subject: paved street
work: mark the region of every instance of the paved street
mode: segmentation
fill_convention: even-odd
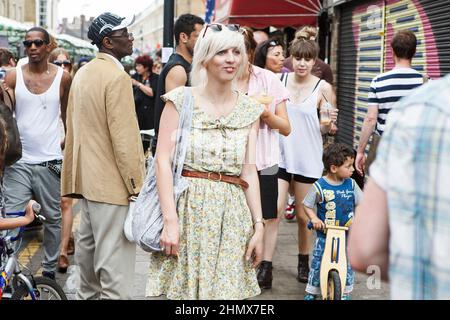
[[[297,255],[297,229],[295,221],[282,220],[280,229],[278,245],[274,261],[274,275],[273,288],[269,290],[264,290],[261,295],[252,299],[256,300],[298,300],[304,297],[305,284],[299,283],[296,279]],[[382,282],[379,289],[370,289],[372,282],[369,278],[369,287],[367,284],[368,276],[364,274],[357,274],[352,299],[357,300],[372,300],[389,299],[388,285]],[[40,270],[40,261],[43,255],[41,245],[42,239],[41,232],[36,231],[34,232],[28,232],[26,248],[22,251],[20,256],[23,263],[28,264],[31,270],[35,273]],[[147,275],[148,263],[148,254],[138,248],[137,252],[134,285],[134,299],[143,300],[164,299],[164,297],[150,298],[145,298],[145,287]],[[70,266],[67,274],[57,273],[57,280],[63,287],[70,300],[74,298],[77,279],[76,266]],[[78,206],[75,205],[75,215],[74,228],[75,232],[79,221]],[[71,263],[73,263],[73,256],[70,256]]]

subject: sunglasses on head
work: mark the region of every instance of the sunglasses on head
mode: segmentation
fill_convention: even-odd
[[[220,24],[208,24],[205,28],[202,38],[204,38],[205,34],[209,27],[211,29],[214,31],[219,32],[223,30],[223,27],[225,27],[232,31],[240,32],[241,34],[245,32],[245,29],[240,28],[240,25],[238,24],[230,24],[226,25]]]
[[[33,44],[37,47],[41,47],[43,45],[47,43],[44,40],[40,39],[36,39],[34,40],[27,40],[23,41],[23,45],[28,48],[30,48],[32,45]]]
[[[281,45],[280,42],[279,42],[276,40],[272,40],[269,42],[269,46],[271,47],[275,46],[279,46]]]
[[[52,62],[54,63],[53,64],[57,65],[58,66],[62,66],[62,65],[66,66],[70,66],[71,65],[71,61],[67,60],[62,61],[56,60]]]

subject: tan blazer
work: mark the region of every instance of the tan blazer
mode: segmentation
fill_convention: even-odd
[[[128,197],[139,192],[144,179],[144,156],[135,109],[131,80],[129,75],[118,67],[110,55],[99,53],[96,58],[82,68],[76,73],[70,89],[67,111],[67,131],[61,180],[62,195],[71,197],[84,198],[91,201],[120,205],[128,205]]]

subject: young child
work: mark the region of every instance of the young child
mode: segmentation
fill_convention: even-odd
[[[0,116],[0,230],[8,230],[27,225],[34,220],[34,213],[32,209],[32,204],[35,202],[31,200],[27,206],[25,216],[21,217],[13,218],[5,218],[5,207],[3,193],[3,173],[5,156],[7,145],[7,137],[6,124],[4,120]],[[2,235],[0,232],[0,238]]]
[[[352,223],[355,206],[360,203],[362,196],[362,191],[351,177],[354,170],[354,162],[355,154],[353,149],[341,143],[337,143],[329,146],[324,151],[323,159],[326,175],[314,183],[303,202],[307,214],[317,234],[306,290],[305,300],[314,300],[320,293],[320,272],[321,262],[325,247],[326,237],[324,232],[325,224],[330,225],[336,225],[349,227]],[[354,274],[348,262],[346,285],[344,292],[343,300],[349,300],[351,291],[353,290]],[[312,210],[317,205],[317,214]]]

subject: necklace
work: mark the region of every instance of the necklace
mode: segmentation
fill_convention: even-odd
[[[38,97],[41,103],[41,105],[44,110],[47,109],[47,104],[46,93],[42,93],[44,94],[38,95]],[[42,98],[43,96],[43,100]]]

